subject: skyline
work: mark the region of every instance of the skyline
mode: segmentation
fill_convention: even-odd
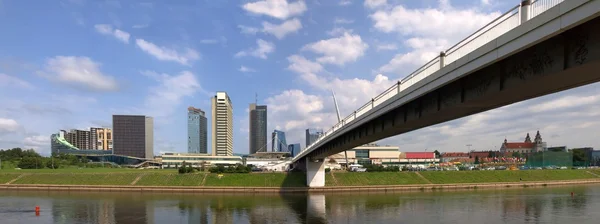
[[[110,126],[111,114],[144,114],[155,118],[155,154],[164,151],[184,152],[186,148],[186,108],[191,105],[208,111],[210,97],[219,89],[230,93],[235,108],[244,108],[247,103],[255,102],[255,93],[259,94],[258,103],[269,107],[267,130],[283,130],[289,142],[301,142],[304,149],[304,130],[310,128],[327,129],[337,121],[329,90],[334,89],[340,105],[340,114],[344,117],[433,57],[508,9],[519,1],[435,1],[407,2],[378,0],[356,1],[342,5],[337,2],[289,1],[275,7],[262,1],[252,1],[231,3],[210,1],[201,3],[188,1],[170,5],[148,4],[138,1],[94,1],[70,0],[62,3],[42,2],[34,5],[18,1],[1,1],[0,6],[0,29],[14,33],[0,38],[0,101],[6,103],[0,109],[0,148],[22,147],[35,149],[44,154],[50,152],[49,135],[61,129]],[[467,143],[477,150],[492,149],[499,146],[505,137],[512,141],[520,140],[528,132],[542,131],[549,144],[573,147],[599,147],[600,143],[593,133],[598,133],[600,113],[598,83],[530,100],[379,141],[380,144],[398,145],[403,151],[421,151],[428,148],[443,151],[465,151]],[[234,151],[239,154],[248,152],[248,110],[237,109],[234,113]],[[429,20],[431,24],[423,25],[418,21]]]

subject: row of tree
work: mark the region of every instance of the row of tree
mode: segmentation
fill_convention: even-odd
[[[14,168],[15,166],[22,169],[40,169],[47,168],[54,169],[66,167],[70,167],[74,166],[79,167],[86,165],[86,158],[78,158],[77,156],[64,154],[59,154],[53,155],[49,157],[44,157],[39,154],[35,150],[31,149],[24,150],[20,148],[14,148],[12,149],[0,150],[0,160],[2,164],[0,168]]]

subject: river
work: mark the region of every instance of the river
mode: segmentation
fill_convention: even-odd
[[[366,223],[374,224],[387,223],[578,223],[600,223],[600,185],[581,185],[568,187],[521,188],[486,190],[431,192],[375,193],[293,194],[284,195],[274,194],[202,194],[138,193],[94,192],[0,191],[0,224],[23,223],[31,224],[42,223],[70,224],[75,223],[118,223],[129,224],[162,223],[216,223],[220,224],[233,223]],[[34,212],[37,205],[40,209],[39,213]]]

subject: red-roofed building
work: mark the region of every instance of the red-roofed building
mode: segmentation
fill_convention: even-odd
[[[468,153],[460,152],[444,152],[446,153],[442,153],[441,155],[443,162],[453,162],[459,160],[469,159],[469,155]]]
[[[504,154],[510,154],[516,152],[518,152],[524,154],[535,152],[539,152],[544,151],[546,144],[547,143],[543,142],[540,134],[539,131],[538,131],[533,142],[532,142],[528,132],[527,134],[524,142],[509,142],[505,139],[500,149],[500,152]]]
[[[435,153],[433,152],[406,152],[405,155],[405,159],[435,159]]]

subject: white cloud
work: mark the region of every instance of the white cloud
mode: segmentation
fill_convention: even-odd
[[[539,104],[530,106],[528,110],[535,113],[544,112],[555,110],[567,109],[575,107],[593,105],[600,101],[600,97],[593,95],[589,96],[567,96]]]
[[[396,44],[391,44],[387,43],[389,44],[381,44],[377,45],[377,49],[378,51],[393,50],[397,50],[398,48]]]
[[[102,73],[100,70],[101,64],[87,57],[67,56],[57,56],[47,60],[43,71],[39,71],[38,73],[52,81],[55,81],[75,86],[75,87],[100,91],[114,91],[118,89],[118,85],[113,77]]]
[[[366,8],[367,7],[373,9],[387,5],[387,0],[365,0],[364,4]]]
[[[331,36],[339,36],[344,34],[345,33],[353,33],[353,31],[352,29],[348,29],[341,27],[336,27],[326,33]]]
[[[173,61],[179,63],[183,65],[190,65],[191,62],[199,59],[200,57],[198,52],[190,48],[186,48],[184,52],[179,52],[175,50],[165,47],[158,46],[154,44],[143,39],[136,39],[137,46],[145,52],[153,56],[159,60],[164,61]]]
[[[415,69],[436,57],[442,51],[449,45],[448,41],[445,39],[433,39],[411,38],[404,42],[405,45],[411,49],[411,50],[405,53],[396,54],[387,64],[380,67],[379,71],[389,73],[398,74],[402,76],[406,76]]]
[[[255,72],[257,71],[253,69],[248,67],[242,66],[238,69],[238,71],[246,73]]]
[[[158,86],[151,87],[149,90],[150,91],[145,101],[146,112],[153,116],[161,118],[166,118],[173,114],[176,109],[182,102],[184,98],[193,96],[196,92],[203,91],[196,77],[191,71],[183,71],[176,75],[161,74],[151,71],[145,71],[141,73],[152,78],[158,82]]]
[[[316,59],[321,63],[326,63],[339,65],[343,65],[348,62],[356,61],[359,57],[363,56],[368,47],[368,44],[364,43],[359,35],[352,34],[348,33],[343,33],[345,34],[339,37],[323,40],[313,43],[308,44],[303,47],[303,50],[309,50],[318,54],[324,55]]]
[[[335,18],[334,23],[335,24],[349,24],[354,23],[354,20],[352,20],[341,18]]]
[[[303,0],[301,0],[289,3],[287,0],[262,0],[254,2],[243,4],[243,9],[251,13],[270,16],[279,19],[284,20],[290,17],[300,15],[306,11],[306,5]]]
[[[240,30],[242,34],[244,34],[255,35],[259,30],[258,28],[241,25],[238,25],[238,27]]]
[[[129,43],[130,34],[124,31],[117,29],[113,29],[111,25],[107,24],[97,24],[93,27],[95,27],[96,31],[102,34],[106,35],[110,35],[125,43]]]
[[[470,33],[482,27],[502,14],[498,12],[490,13],[483,13],[474,8],[460,9],[456,9],[442,2],[439,8],[409,9],[401,5],[395,7],[391,9],[382,9],[377,11],[370,16],[374,23],[374,27],[378,30],[387,33],[395,32],[404,35],[424,36],[429,38],[434,37],[458,41],[461,37],[465,37]]]
[[[25,148],[28,149],[33,149],[37,151],[39,153],[45,154],[49,153],[50,137],[51,136],[38,135],[34,135],[32,136],[28,136],[24,138],[23,143]]]
[[[264,22],[262,23],[263,27],[263,32],[265,32],[273,35],[279,39],[283,38],[287,35],[291,33],[296,32],[303,27],[299,19],[295,18],[294,19],[288,20],[279,25],[272,24],[268,22]]]
[[[347,6],[352,4],[352,0],[341,0],[339,3],[339,5],[343,6]]]
[[[490,5],[491,4],[491,0],[481,0],[481,3],[484,5]]]
[[[1,73],[0,74],[0,87],[13,87],[29,89],[33,89],[35,87],[28,82],[23,80],[16,77],[11,76]]]
[[[275,46],[273,43],[259,39],[258,39],[256,43],[257,43],[257,47],[252,49],[244,50],[246,51],[241,51],[235,54],[235,57],[252,56],[260,58],[265,59],[267,58],[267,54],[274,52],[275,48]]]
[[[6,118],[1,118],[0,116],[0,135],[17,132],[18,131],[22,128],[21,127],[18,123],[18,122],[12,119]]]

